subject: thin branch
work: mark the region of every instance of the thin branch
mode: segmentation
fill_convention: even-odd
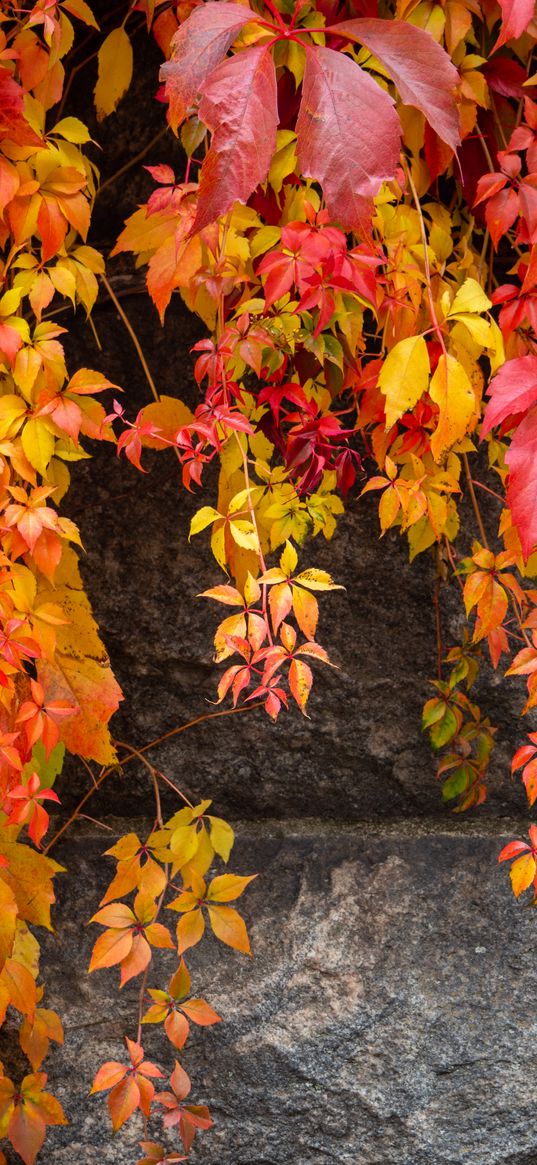
[[[463,452],[462,459],[473,509],[481,537],[482,543],[487,549],[490,549],[481,513],[475,492],[467,454]]]
[[[161,400],[137,336],[125,312],[107,278],[103,273],[100,278],[110,297],[120,317],[130,336],[136,350],[147,380],[154,398],[157,402]]]
[[[232,715],[251,712],[260,705],[253,704],[236,708],[225,709],[217,712],[203,714],[192,720],[169,731],[137,750],[131,751],[129,756],[103,770],[93,786],[84,796],[68,819],[59,829],[42,852],[46,855],[70,826],[79,816],[84,806],[111,773],[116,772],[132,760],[169,739],[205,721]]]
[[[169,128],[167,124],[160,132],[134,156],[126,163],[100,184],[96,194],[97,199],[106,188],[112,185],[121,177],[144,158],[149,152],[166,134]]]

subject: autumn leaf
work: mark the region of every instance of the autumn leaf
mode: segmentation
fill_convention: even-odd
[[[365,45],[384,66],[393,79],[403,102],[420,110],[441,139],[455,151],[460,143],[459,117],[455,101],[455,89],[459,81],[458,72],[447,54],[429,32],[413,24],[398,20],[357,19],[341,22],[329,29],[339,36],[346,36]]]
[[[517,428],[505,456],[506,463],[509,469],[507,496],[513,522],[519,532],[524,558],[528,558],[537,542],[537,495],[536,491],[537,479],[537,407],[533,407],[527,414]]]
[[[524,33],[535,14],[534,0],[499,0],[502,17],[502,27],[491,52],[496,52],[500,47],[512,39],[516,39]]]
[[[389,352],[383,364],[379,378],[379,386],[386,399],[386,426],[388,430],[405,413],[412,410],[428,387],[430,366],[426,343],[421,335],[400,340]]]
[[[501,368],[491,380],[488,386],[487,393],[490,399],[486,406],[481,431],[481,438],[485,437],[492,429],[512,417],[514,424],[518,414],[526,413],[537,401],[537,355],[527,354],[505,362]]]
[[[58,628],[56,653],[53,662],[41,661],[38,667],[39,678],[50,698],[78,708],[78,712],[62,724],[62,738],[69,751],[102,764],[113,764],[116,759],[108,728],[108,721],[116,710],[122,697],[122,692],[114,677],[85,593],[82,586],[76,555],[70,548],[64,548],[54,585],[44,585],[39,592],[41,599],[59,604],[68,622],[66,626]]]
[[[212,132],[211,147],[202,165],[199,183],[198,207],[192,231],[198,232],[222,215],[237,201],[245,203],[257,185],[265,179],[276,147],[276,134],[278,122],[276,74],[270,51],[264,47],[253,47],[221,63],[203,85],[199,116]],[[233,92],[233,103],[229,101],[229,92]]]
[[[372,199],[377,195],[382,183],[393,177],[399,160],[400,140],[400,126],[391,97],[348,57],[331,49],[307,47],[301,106],[296,126],[298,155],[302,174],[320,181],[331,217],[340,221],[343,227],[350,229],[363,227],[369,216]],[[356,118],[356,109],[360,109],[360,117]]]
[[[66,1125],[67,1121],[61,1105],[51,1093],[46,1091],[47,1075],[43,1073],[35,1073],[25,1077],[18,1089],[7,1077],[0,1077],[0,1126],[25,1165],[33,1165],[44,1142],[47,1126]]]
[[[172,59],[161,66],[160,75],[165,84],[165,94],[169,104],[169,122],[175,131],[186,116],[190,107],[206,81],[223,58],[240,31],[248,23],[256,19],[256,14],[247,7],[238,4],[208,2],[194,9],[188,20],[180,25],[172,40]]]
[[[442,462],[450,448],[464,437],[475,414],[476,402],[475,394],[464,367],[450,354],[440,356],[429,387],[429,394],[439,409],[438,424],[431,438],[431,452],[438,463]]]
[[[51,1040],[62,1045],[64,1041],[63,1027],[60,1018],[54,1010],[38,1007],[31,1022],[26,1016],[22,1021],[19,1033],[19,1041],[23,1050],[35,1072],[39,1069],[48,1052]]]
[[[133,68],[133,54],[130,38],[122,25],[109,33],[101,45],[98,54],[98,78],[94,93],[98,121],[102,120],[115,110],[121,98],[129,87],[132,78]]]
[[[144,1052],[141,1045],[125,1037],[130,1059],[130,1067],[116,1061],[109,1061],[100,1068],[95,1077],[89,1095],[111,1089],[107,1101],[112,1121],[113,1130],[115,1134],[135,1111],[139,1108],[145,1117],[149,1118],[155,1090],[151,1080],[157,1078],[162,1078],[163,1074],[158,1067],[151,1062],[144,1059]]]
[[[213,932],[218,939],[234,949],[251,956],[252,952],[244,920],[234,908],[220,905],[208,905],[208,913]]]

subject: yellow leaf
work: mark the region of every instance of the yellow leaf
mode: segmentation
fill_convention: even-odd
[[[202,531],[208,526],[221,517],[220,513],[214,507],[208,506],[204,506],[195,514],[191,520],[189,535],[189,539],[194,535]]]
[[[475,343],[481,347],[488,347],[491,334],[491,328],[489,322],[477,315],[473,315],[469,313],[458,313],[454,316],[451,312],[449,318],[457,320],[465,325]]]
[[[531,853],[523,855],[514,861],[510,869],[510,875],[513,892],[517,897],[530,886],[534,878],[536,871],[536,864],[535,859]]]
[[[44,477],[49,463],[54,452],[55,440],[45,421],[38,418],[29,419],[22,431],[21,439],[24,452],[31,465]]]
[[[107,654],[100,638],[90,605],[82,586],[76,553],[69,547],[65,547],[55,578],[55,586],[45,581],[38,593],[40,600],[60,605],[68,624],[57,628],[57,648],[53,664],[42,660],[38,666],[39,679],[43,684],[50,700],[62,700],[78,707],[79,711],[62,723],[62,738],[69,751],[104,765],[114,763],[117,757],[109,735],[108,722],[123,698],[121,690],[114,677]]]
[[[441,355],[429,388],[431,399],[438,405],[440,414],[437,427],[431,438],[431,450],[434,458],[439,464],[450,448],[464,437],[475,411],[475,396],[468,376],[461,364],[451,355]]]
[[[163,395],[158,402],[153,402],[142,409],[143,423],[152,423],[159,429],[162,437],[172,440],[178,430],[192,423],[194,419],[193,413],[179,398]],[[142,445],[152,448],[162,449],[162,441],[160,437],[143,436]]]
[[[296,132],[286,129],[277,131],[277,150],[273,157],[269,171],[268,180],[275,193],[280,193],[285,178],[295,170],[297,164],[296,143]]]
[[[388,354],[379,377],[379,386],[386,399],[386,428],[390,429],[403,414],[414,407],[427,388],[430,369],[429,358],[425,341],[421,335],[400,340]]]
[[[210,826],[211,830],[210,837],[215,852],[227,863],[234,841],[234,831],[227,822],[220,818],[209,815]]]
[[[104,40],[98,54],[98,78],[94,93],[98,121],[102,120],[116,109],[119,101],[129,87],[132,78],[133,66],[133,54],[130,40],[124,28],[120,27],[113,30]]]
[[[492,304],[486,295],[479,283],[473,278],[467,278],[456,294],[447,316],[451,317],[459,313],[467,313],[478,314],[491,308]]]
[[[77,144],[82,144],[91,141],[89,131],[82,121],[75,117],[70,116],[62,119],[55,126],[52,133],[62,136],[67,141]]]

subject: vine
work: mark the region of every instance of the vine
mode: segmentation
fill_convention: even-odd
[[[219,464],[218,498],[196,510],[189,536],[208,531],[219,578],[202,596],[230,609],[214,635],[215,660],[224,665],[215,700],[232,704],[199,720],[262,707],[272,721],[294,705],[305,716],[317,666],[331,661],[318,640],[319,596],[339,587],[328,572],[298,561],[307,538],[332,537],[350,491],[377,495],[381,535],[396,527],[406,537],[410,556],[434,554],[437,675],[422,720],[436,752],[443,799],[459,813],[483,803],[496,730],[472,695],[486,649],[493,668],[527,679],[526,714],[537,705],[537,468],[537,271],[535,23],[532,1],[428,4],[414,0],[313,0],[258,2],[135,0],[107,13],[102,33],[86,0],[38,0],[24,9],[6,0],[0,6],[0,785],[0,1019],[17,1014],[19,1043],[33,1070],[19,1084],[0,1074],[0,1134],[31,1165],[44,1143],[46,1127],[67,1120],[40,1069],[51,1042],[62,1043],[61,1019],[42,1005],[35,927],[50,927],[54,875],[62,868],[47,854],[111,771],[135,760],[145,768],[155,797],[154,823],[144,840],[130,833],[109,850],[117,871],[92,921],[105,928],[95,943],[89,971],[119,967],[121,984],[140,976],[139,1006],[124,1062],[108,1061],[97,1070],[92,1092],[107,1091],[114,1132],[139,1109],[146,1123],[162,1108],[164,1129],[178,1130],[180,1149],[143,1140],[143,1165],[184,1160],[196,1132],[211,1126],[208,1108],[189,1104],[190,1080],[179,1059],[163,1092],[154,1092],[163,1069],[143,1057],[143,1025],[158,1022],[181,1058],[191,1022],[207,1026],[221,1020],[210,1004],[191,995],[185,955],[209,926],[224,943],[249,955],[249,936],[234,903],[254,876],[212,872],[215,857],[227,864],[234,834],[204,800],[195,805],[145,755],[159,740],[139,749],[113,742],[107,726],[122,697],[85,596],[77,565],[78,528],[58,510],[70,483],[70,464],[88,455],[81,439],[107,441],[141,470],[146,448],[174,454],[186,490],[202,488],[207,465]],[[112,114],[129,87],[135,67],[133,33],[152,31],[164,57],[159,94],[187,159],[182,177],[169,165],[165,126],[115,177],[149,157],[154,191],[126,223],[111,255],[133,255],[162,323],[174,293],[204,322],[208,335],[194,346],[194,378],[201,398],[195,409],[161,391],[99,253],[88,240],[99,179],[88,128],[67,110],[73,79],[96,62],[95,103],[98,121]],[[56,315],[70,305],[90,315],[102,286],[129,332],[153,398],[134,418],[106,376],[83,367],[69,374]],[[65,748],[83,759],[93,782],[76,811],[43,849]],[[516,897],[532,887],[537,902],[537,830],[532,824],[528,842],[512,841],[502,851]],[[444,648],[441,594],[451,579],[460,588],[467,624],[461,643]],[[512,758],[531,807],[537,799],[537,733]],[[147,987],[157,949],[176,950],[180,962],[166,987]],[[166,823],[162,818],[159,785],[173,787],[182,805]],[[472,514],[467,530],[461,527],[465,496]],[[481,442],[489,467],[474,468]],[[166,910],[180,914],[173,939]]]

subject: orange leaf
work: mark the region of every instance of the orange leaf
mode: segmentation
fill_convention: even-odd
[[[152,957],[150,946],[143,934],[135,933],[132,939],[132,948],[125,958],[121,961],[120,982],[121,988],[131,979],[135,977],[144,971],[151,961]]]
[[[106,930],[97,940],[94,946],[89,967],[89,972],[99,969],[110,967],[119,963],[129,955],[133,942],[133,935],[131,930]]]
[[[208,911],[213,932],[219,940],[237,950],[249,955],[252,955],[249,939],[244,921],[235,909],[227,906],[209,905]]]
[[[205,921],[201,909],[199,908],[183,915],[177,926],[178,952],[182,955],[185,951],[194,946],[201,940],[205,929]]]
[[[295,658],[291,662],[289,673],[289,687],[294,698],[301,711],[306,715],[305,709],[313,682],[313,675],[309,665]]]
[[[182,1004],[182,1009],[189,1018],[195,1023],[202,1026],[211,1025],[221,1021],[221,1018],[216,1011],[207,1004],[204,999],[193,998]]]
[[[510,875],[513,891],[516,897],[529,887],[534,879],[537,867],[535,859],[532,853],[529,853],[517,858],[513,863],[510,869]]]
[[[183,1047],[188,1037],[189,1031],[189,1025],[187,1020],[180,1012],[173,1010],[166,1018],[164,1022],[164,1029],[169,1040],[179,1051]]]
[[[127,1067],[119,1062],[111,1061],[101,1066],[95,1077],[90,1091],[90,1095],[105,1090],[114,1086],[124,1078],[127,1072]]]
[[[114,1133],[118,1131],[140,1104],[140,1090],[138,1084],[133,1077],[129,1076],[124,1078],[112,1091],[108,1098],[108,1105],[112,1120],[112,1125]]]
[[[0,986],[7,991],[11,1005],[22,1014],[33,1020],[37,1001],[35,979],[27,968],[14,959],[8,958],[0,975]]]

